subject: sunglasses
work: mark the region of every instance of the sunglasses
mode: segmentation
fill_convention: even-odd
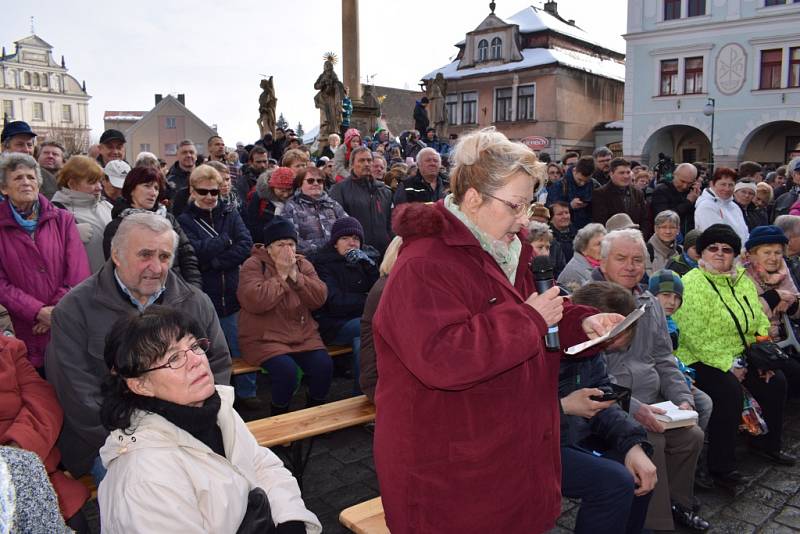
[[[309,185],[318,184],[322,185],[325,183],[325,179],[321,178],[316,179],[312,178],[308,178],[304,181]]]
[[[718,253],[716,252],[720,251],[725,254],[734,254],[734,252],[733,248],[726,246],[710,245],[705,248],[710,252],[713,253]]]
[[[220,191],[219,189],[194,188],[194,191],[200,196],[205,196],[210,195],[215,197],[219,195]]]

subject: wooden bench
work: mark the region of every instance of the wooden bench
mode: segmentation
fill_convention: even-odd
[[[272,447],[283,445],[292,445],[286,456],[281,450],[276,451],[282,455],[287,466],[296,478],[301,489],[303,473],[310,457],[314,437],[338,430],[371,422],[375,420],[375,407],[366,396],[362,395],[326,404],[248,422],[247,426],[261,446]],[[308,447],[303,446],[308,441]]]
[[[350,507],[342,511],[339,516],[339,520],[341,524],[356,534],[389,534],[390,532],[386,524],[384,512],[382,505],[381,496]]]
[[[249,364],[241,358],[234,358],[232,361],[232,374],[237,375],[257,372],[261,372],[262,368],[258,366],[253,366]],[[327,346],[326,349],[331,357],[346,355],[352,353],[352,347],[348,346]]]

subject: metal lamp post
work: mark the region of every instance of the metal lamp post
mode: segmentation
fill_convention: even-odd
[[[714,134],[715,112],[715,99],[709,97],[706,103],[703,108],[703,115],[711,117],[711,125],[710,144],[711,148],[710,155],[710,164],[713,169],[714,162]]]

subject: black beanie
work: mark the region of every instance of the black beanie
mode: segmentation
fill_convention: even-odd
[[[705,230],[703,232],[697,240],[695,247],[698,254],[701,254],[704,249],[715,243],[721,243],[729,245],[734,251],[734,255],[738,255],[741,250],[741,240],[737,233],[728,225],[719,223],[712,225]]]
[[[266,224],[264,228],[263,240],[263,244],[267,246],[276,241],[284,239],[291,239],[297,242],[298,240],[298,236],[293,224],[282,217],[276,216],[273,220]]]

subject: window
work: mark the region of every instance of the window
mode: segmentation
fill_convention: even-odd
[[[457,115],[458,109],[458,94],[451,94],[446,96],[446,107],[448,123],[450,125],[458,125],[458,119]]]
[[[701,16],[706,14],[706,0],[688,0],[688,8],[687,13],[689,17]]]
[[[31,76],[30,72],[26,72],[28,71],[24,72],[24,81],[25,85],[30,86],[31,84]]]
[[[502,40],[498,37],[494,37],[491,42],[491,59],[501,59],[502,55]]]
[[[34,73],[33,76],[33,84],[35,87],[39,87],[41,85],[40,81],[40,77],[39,73]]]
[[[695,94],[703,92],[702,82],[703,80],[703,58],[701,57],[685,58],[684,94]]]
[[[141,143],[140,146],[140,152],[149,152],[151,151],[150,148],[151,145],[148,143]]]
[[[789,87],[800,87],[800,47],[795,47],[789,49],[789,61],[788,84]]]
[[[660,67],[660,94],[661,96],[677,94],[678,64],[678,59],[671,59],[669,60],[662,60]]]
[[[72,109],[70,105],[62,105],[62,121],[68,122],[72,122]]]
[[[473,124],[477,123],[477,92],[469,92],[467,93],[462,93],[461,120],[461,124]]]
[[[176,118],[174,117],[166,117],[165,124],[165,128],[168,129],[175,129],[176,127]]]
[[[508,121],[512,120],[512,88],[501,88],[495,90],[495,122]]]
[[[3,112],[4,118],[13,119],[14,117],[14,102],[11,100],[3,100]]]
[[[49,85],[49,77],[47,74],[43,74],[41,78],[41,86],[45,88],[47,88]]]
[[[44,110],[43,103],[39,102],[34,102],[32,105],[32,112],[33,120],[37,120],[44,121]]]
[[[173,143],[169,143],[164,145],[164,155],[169,156],[173,156],[177,154],[177,144]]]
[[[663,20],[675,20],[681,18],[681,0],[664,0],[664,16]]]
[[[764,7],[783,5],[794,3],[800,3],[800,0],[765,0],[764,5],[766,6]]]
[[[780,88],[781,80],[782,49],[761,50],[760,89],[771,89]]]
[[[534,111],[535,85],[526,85],[517,87],[517,120],[533,120],[535,117]]]
[[[488,59],[488,42],[483,38],[478,45],[478,62],[485,61]]]

